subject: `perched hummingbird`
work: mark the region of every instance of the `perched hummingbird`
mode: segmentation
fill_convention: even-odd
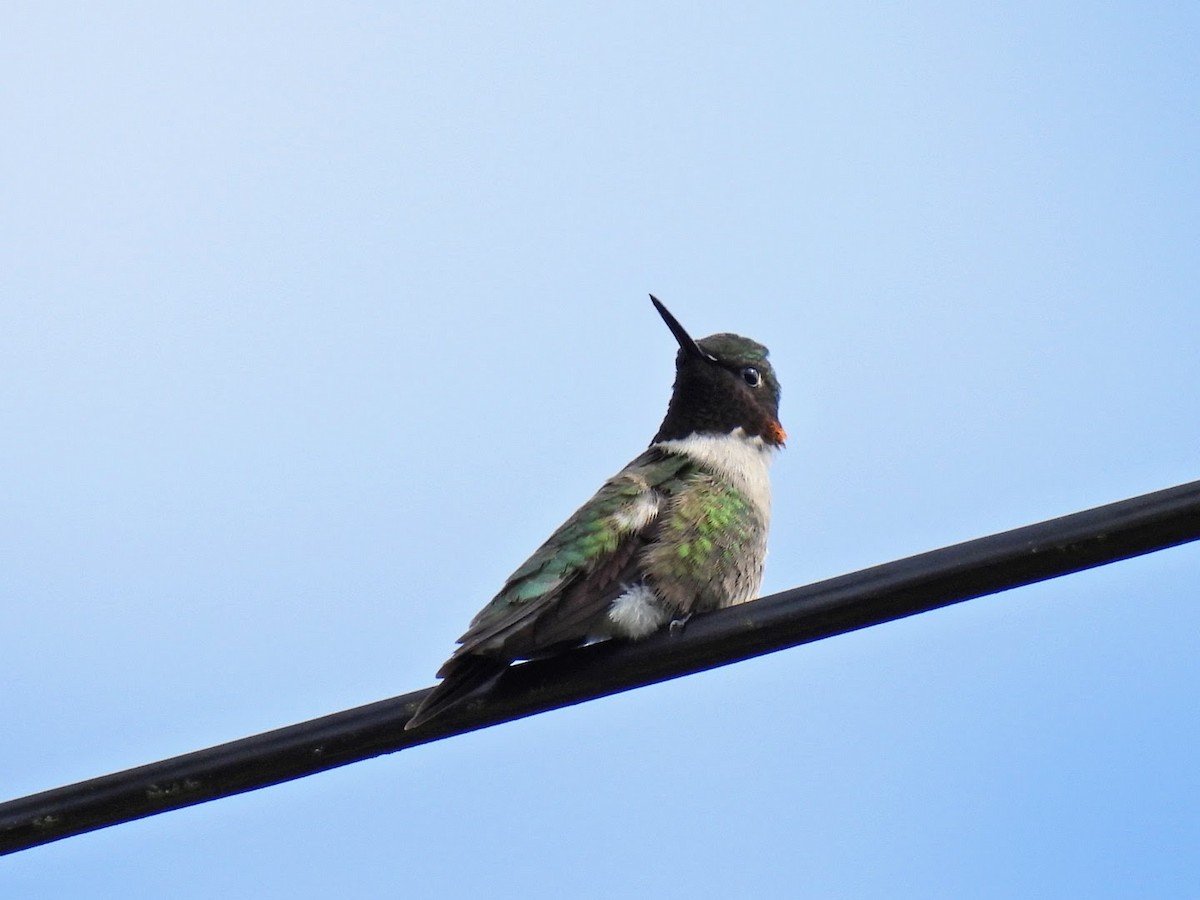
[[[651,300],[679,344],[674,387],[666,416],[648,449],[611,478],[511,575],[495,598],[476,615],[455,652],[437,673],[443,681],[427,696],[405,728],[415,728],[493,684],[512,662],[550,655],[563,649],[606,638],[641,639],[670,623],[684,622],[694,613],[736,605],[755,598],[763,574],[770,509],[769,461],[787,437],[778,417],[780,387],[762,344],[727,332],[695,341],[654,295]]]

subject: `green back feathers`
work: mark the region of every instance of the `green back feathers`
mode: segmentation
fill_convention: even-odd
[[[464,639],[468,641],[493,630],[497,623],[523,611],[524,606],[538,605],[554,598],[579,577],[589,575],[600,561],[614,553],[620,543],[645,523],[646,504],[654,501],[659,492],[670,493],[672,483],[691,463],[686,457],[648,450],[620,474],[606,482],[596,494],[569,519],[519,568],[512,574],[496,597],[477,615]]]

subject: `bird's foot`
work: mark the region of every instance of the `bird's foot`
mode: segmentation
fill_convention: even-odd
[[[679,618],[672,620],[669,625],[669,633],[672,635],[677,635],[682,633],[687,623],[693,615],[690,613]]]

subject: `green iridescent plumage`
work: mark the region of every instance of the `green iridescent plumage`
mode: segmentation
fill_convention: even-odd
[[[659,594],[682,615],[714,609],[742,600],[746,591],[757,588],[767,525],[764,514],[745,495],[726,480],[696,469],[684,481],[667,505],[655,542],[646,552],[644,566]]]
[[[645,540],[639,530],[656,511],[660,496],[672,494],[692,467],[687,457],[649,450],[609,481],[512,574],[495,598],[477,614],[453,657],[504,647],[507,655],[534,638],[537,615],[585,578],[591,597],[574,596],[575,604],[601,609],[621,587],[621,580],[636,548],[631,542]],[[593,577],[602,565],[612,570],[600,578]],[[545,626],[536,637],[545,638]]]
[[[732,557],[741,551],[743,543],[748,534],[749,504],[745,497],[735,489],[724,486],[704,476],[681,495],[664,527],[670,530],[676,564],[670,573],[675,577],[705,578],[714,556]]]

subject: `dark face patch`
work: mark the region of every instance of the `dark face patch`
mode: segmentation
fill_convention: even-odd
[[[701,358],[681,351],[676,357],[677,376],[670,406],[655,441],[682,438],[694,433],[727,434],[740,427],[749,435],[760,436],[770,444],[782,443],[784,435],[778,420],[780,386],[768,358],[767,348],[753,340],[724,332],[696,341],[705,356]]]

